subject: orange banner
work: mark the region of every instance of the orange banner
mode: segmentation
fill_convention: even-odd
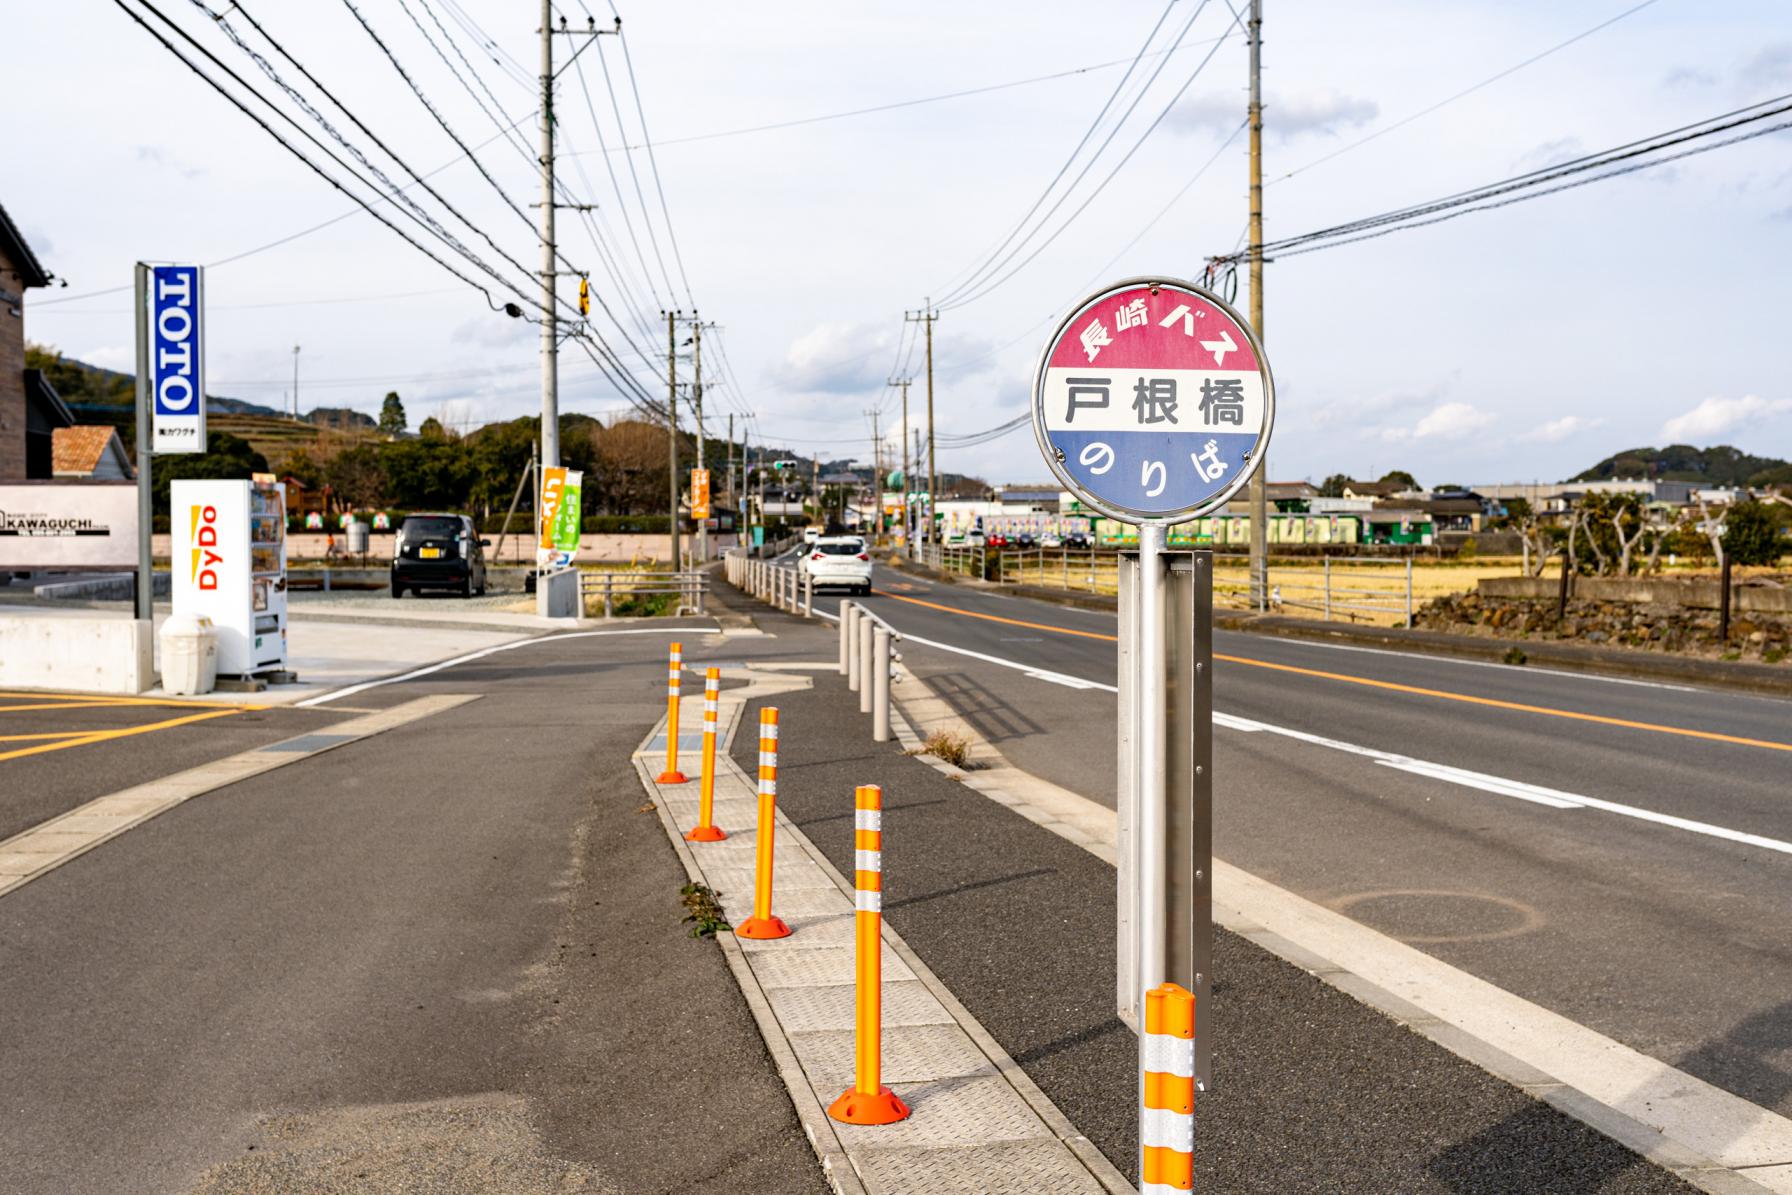
[[[541,471],[541,492],[538,503],[538,548],[548,550],[554,549],[554,531],[564,494],[567,471],[565,467],[544,467]]]
[[[691,514],[694,519],[707,519],[711,513],[709,469],[704,468],[693,468],[690,472],[690,496]]]

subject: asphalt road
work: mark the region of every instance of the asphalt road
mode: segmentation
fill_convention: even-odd
[[[1792,1004],[1783,979],[1792,969],[1792,801],[1792,703],[1764,697],[1219,632],[1215,637],[1216,852],[1220,857],[1779,1113],[1792,1113]],[[1028,601],[879,566],[871,606],[905,635],[903,662],[947,698],[1016,765],[1109,805],[1114,801],[1115,667],[1114,616]],[[1466,770],[1469,783],[1423,764]],[[1621,806],[1563,805],[1577,797]],[[1720,835],[1760,835],[1765,845]]]
[[[715,943],[689,939],[677,890],[686,878],[633,772],[629,755],[661,713],[667,634],[536,642],[417,680],[361,692],[343,704],[376,709],[428,694],[480,694],[477,700],[193,799],[0,898],[0,1188],[10,1193],[489,1192],[825,1192],[826,1185],[747,1009]],[[51,755],[71,776],[85,765],[125,784],[160,770],[74,748]],[[0,762],[0,809],[30,797],[11,777],[35,757]],[[55,782],[55,773],[31,772],[32,789]],[[132,739],[151,757],[157,734]]]
[[[1134,1171],[1137,1040],[1113,1015],[1114,871],[1108,864],[889,745],[869,742],[868,723],[836,674],[821,673],[813,691],[780,694],[779,805],[839,867],[850,872],[854,862],[851,805],[854,785],[874,780],[884,785],[884,909],[886,918],[1081,1131],[1124,1171]],[[1216,986],[1204,1029],[1214,1041],[1215,1091],[1197,1100],[1195,1189],[1243,1193],[1366,1191],[1437,1195],[1608,1195],[1690,1192],[1682,1181],[1249,942],[1220,931],[1216,936]],[[810,658],[828,658],[834,638],[762,609],[757,619],[784,639],[815,643]],[[752,767],[757,744],[749,735],[736,737],[736,762]]]

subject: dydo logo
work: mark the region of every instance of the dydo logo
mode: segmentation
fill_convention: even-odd
[[[189,540],[191,547],[191,579],[198,589],[205,591],[216,591],[219,583],[217,567],[224,561],[218,550],[219,543],[217,522],[218,514],[216,506],[195,504],[189,508]]]

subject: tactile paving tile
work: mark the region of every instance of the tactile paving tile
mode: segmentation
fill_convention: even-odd
[[[856,1126],[835,1122],[834,1127],[842,1144],[856,1159],[861,1151],[974,1145],[985,1151],[996,1142],[1041,1139],[1063,1148],[1040,1119],[1000,1075],[984,1074],[911,1084],[891,1084],[893,1090],[910,1106],[913,1114],[904,1121],[882,1126]],[[892,1187],[908,1195],[918,1189],[916,1185]],[[1034,1191],[1057,1191],[1050,1186],[1030,1188]]]
[[[996,1073],[991,1062],[956,1024],[885,1027],[881,1035],[881,1078],[885,1084],[894,1085]],[[853,1081],[855,1070],[855,1034],[849,1030],[791,1034],[791,1042],[814,1087],[824,1093],[844,1091]]]
[[[855,986],[847,984],[834,987],[768,988],[767,995],[780,1022],[792,1037],[807,1032],[853,1029],[855,1022]],[[918,981],[886,982],[883,986],[882,1023],[886,1028],[899,1025],[952,1024],[952,1018],[935,997]]]
[[[843,895],[836,890],[830,891],[817,888],[774,892],[773,911],[784,918],[837,914],[849,908]],[[750,914],[753,906],[754,894],[751,888],[725,889],[722,904],[731,919],[738,920]]]
[[[1104,1189],[1066,1147],[1054,1140],[981,1143],[971,1148],[867,1149],[852,1156],[871,1195],[1101,1195]]]
[[[755,951],[778,948],[800,938],[800,945],[805,948],[820,946],[851,946],[854,941],[853,914],[849,908],[835,915],[787,916],[778,911],[777,901],[774,895],[773,913],[784,919],[793,931],[791,936],[781,939],[760,940],[744,938],[737,939],[744,950]]]
[[[731,894],[738,891],[752,892],[755,882],[754,870],[751,866],[739,867],[707,862],[704,858],[708,844],[692,844],[703,873],[703,881],[715,890]],[[774,867],[774,910],[780,893],[804,889],[824,889],[837,893],[839,889],[832,880],[816,867]]]
[[[751,969],[763,987],[837,986],[854,983],[855,974],[855,948],[830,946],[756,953],[750,961]],[[882,974],[886,983],[914,979],[914,974],[898,955],[887,945],[883,948]]]
[[[751,833],[736,834],[731,831],[729,837],[720,842],[705,844],[705,860],[714,860],[718,866],[752,868],[756,859],[756,852]],[[813,858],[796,843],[774,842],[773,855],[775,863],[806,864],[813,865]]]

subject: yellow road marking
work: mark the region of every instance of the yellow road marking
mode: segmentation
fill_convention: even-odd
[[[1792,753],[1792,743],[1758,739],[1489,698],[1474,695],[1407,685],[1364,677],[1234,656],[1215,652],[1215,660],[1421,696],[1620,727]],[[1073,636],[1117,642],[1117,636],[1078,630],[965,610],[896,594],[878,591],[883,596],[967,617]]]
[[[106,700],[95,700],[81,701],[63,701],[10,705],[0,705],[0,713],[13,712],[93,708],[127,708],[120,703]]]
[[[267,707],[251,704],[224,703],[164,697],[160,698],[121,695],[111,696],[86,693],[59,693],[43,691],[0,691],[0,699],[24,699],[72,703],[86,702],[124,706],[138,706],[184,708],[219,708],[221,704],[228,704],[231,708],[260,709]]]
[[[204,713],[195,714],[144,725],[97,732],[79,737],[0,753],[0,762],[31,755],[39,754],[142,734],[224,716],[229,716],[242,712],[240,708],[229,707]]]
[[[85,737],[95,732],[92,731],[67,731],[63,732],[52,732],[32,734],[8,735],[0,735],[0,742],[17,741],[30,741],[63,738]]]

